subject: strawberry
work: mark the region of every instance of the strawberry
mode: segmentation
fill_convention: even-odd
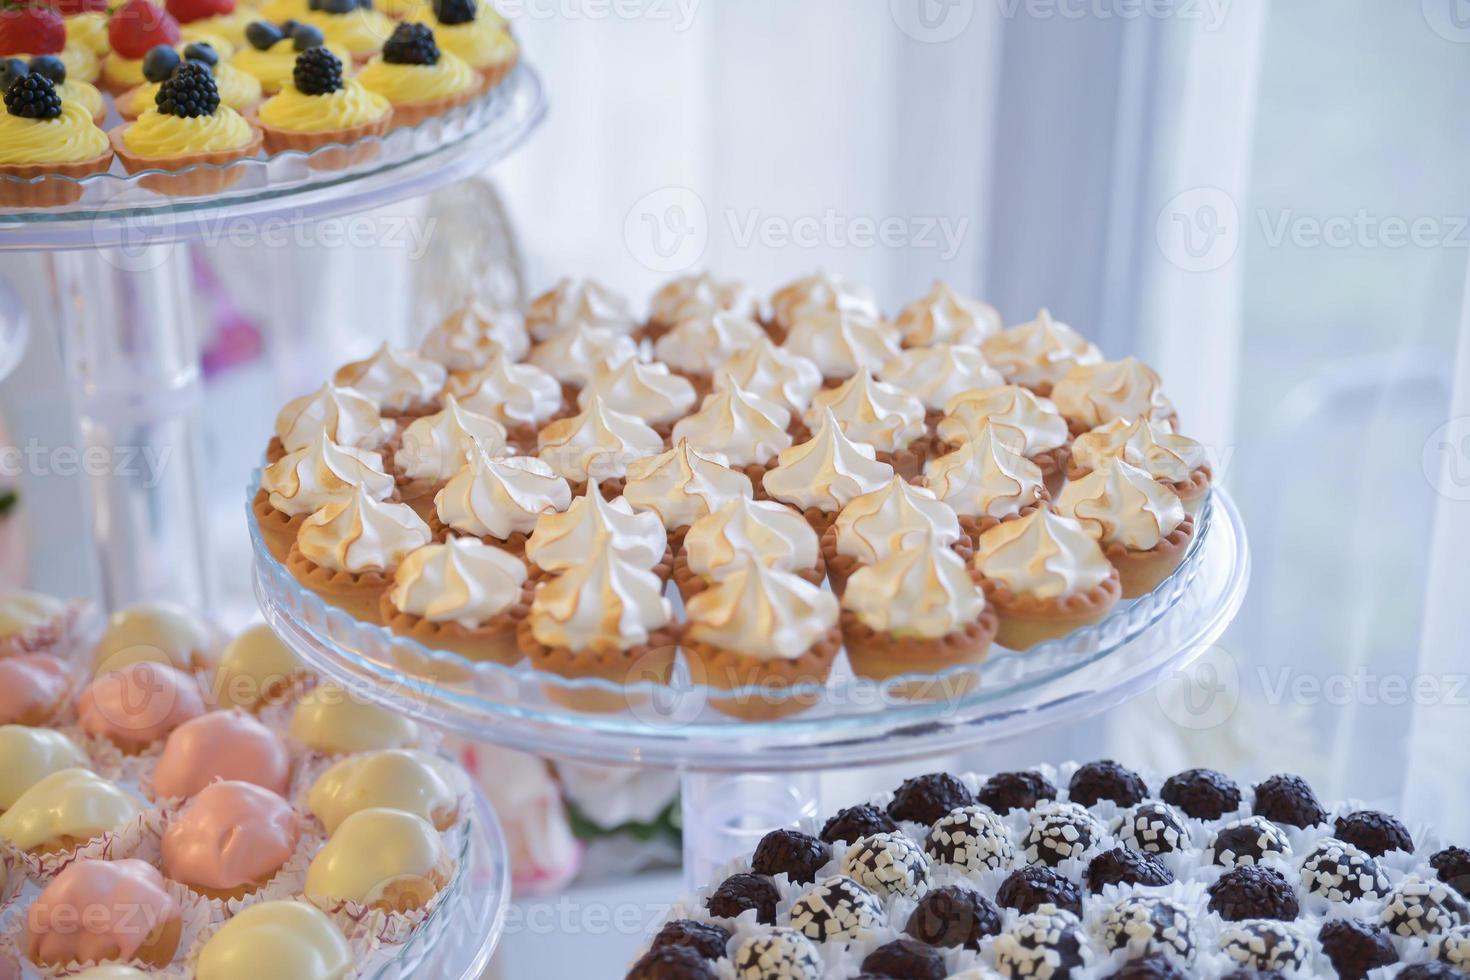
[[[71,17],[86,13],[105,13],[108,5],[108,0],[46,0],[46,5],[55,8],[65,17]]]
[[[235,9],[235,0],[167,0],[167,10],[181,23],[189,23],[211,17],[232,14]]]
[[[62,16],[55,10],[48,7],[18,7],[0,9],[0,56],[58,54],[65,48],[66,30]]]
[[[129,0],[114,12],[108,24],[108,39],[114,53],[124,58],[136,60],[142,58],[154,47],[160,44],[174,46],[180,42],[179,23],[166,11],[156,6],[148,0]]]

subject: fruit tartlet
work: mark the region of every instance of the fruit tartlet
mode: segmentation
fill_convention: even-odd
[[[44,594],[22,590],[0,590],[0,657],[26,653],[60,653],[70,641],[78,614],[78,606]]]
[[[427,4],[414,0],[414,8],[407,16],[408,20],[428,24],[441,48],[460,59],[479,75],[479,92],[487,91],[502,82],[515,66],[519,57],[519,46],[503,20],[487,2],[483,14],[478,0],[432,0]]]
[[[526,543],[542,515],[564,511],[572,502],[572,491],[566,480],[539,459],[521,456],[493,457],[482,453],[475,456],[453,476],[435,498],[434,512],[428,519],[436,541],[444,541],[451,537],[468,537],[524,557]]]
[[[99,674],[83,692],[78,703],[78,726],[89,736],[109,741],[124,753],[137,754],[162,741],[180,725],[203,714],[205,709],[198,680],[170,666],[149,662],[138,662]]]
[[[686,534],[674,561],[674,582],[686,602],[752,561],[767,567],[797,575],[814,585],[820,586],[826,573],[818,536],[800,514],[780,502],[754,500],[743,496],[735,498],[695,521]]]
[[[1009,328],[985,338],[981,344],[982,351],[992,364],[1005,378],[1008,383],[1023,386],[1042,396],[1050,395],[1053,385],[1075,366],[1095,364],[1102,361],[1101,352],[1067,324],[1054,320],[1049,311],[1043,308],[1034,320]]]
[[[611,499],[621,495],[628,466],[634,459],[661,453],[666,448],[664,438],[638,417],[613,410],[595,393],[586,403],[580,414],[553,422],[540,431],[537,456],[570,483],[574,495],[581,496],[590,480],[600,483],[603,494]]]
[[[838,512],[857,496],[878,489],[893,479],[894,467],[879,460],[873,446],[848,439],[830,409],[822,408],[818,426],[810,440],[781,451],[776,467],[766,472],[761,482],[769,498],[797,507],[820,537],[834,521]]]
[[[664,596],[664,583],[655,574],[637,566],[612,549],[606,549],[567,571],[538,583],[527,619],[518,630],[521,648],[535,668],[572,681],[594,678],[620,686],[667,683],[674,664],[678,643],[670,603]],[[643,693],[607,691],[549,683],[543,686],[547,698],[574,709],[595,712],[621,710],[647,697]]]
[[[90,112],[79,102],[63,101],[50,80],[40,73],[29,73],[13,82],[4,93],[4,111],[0,115],[0,204],[11,206],[51,206],[70,203],[80,198],[84,188],[74,180],[107,171],[113,155],[106,133],[97,127]]]
[[[111,51],[108,39],[108,0],[55,0],[50,5],[62,14],[66,30],[66,39],[72,45],[87,49],[98,59],[98,64]]]
[[[978,433],[954,451],[929,461],[921,484],[957,512],[963,532],[976,543],[983,532],[999,523],[1027,515],[1050,499],[1040,467],[1012,448],[1010,430],[983,424]]]
[[[417,815],[387,808],[366,808],[346,817],[309,864],[303,891],[309,900],[330,905],[345,902],[389,912],[408,912],[426,907],[447,884],[453,872],[453,863],[439,834],[432,824]]]
[[[295,151],[310,154],[309,165],[316,169],[337,169],[372,158],[379,150],[376,142],[359,142],[386,133],[393,119],[393,109],[385,98],[363,87],[357,80],[344,77],[342,59],[325,47],[310,48],[297,57],[292,81],[260,105],[256,115],[269,154]]]
[[[397,568],[409,553],[430,543],[433,537],[427,524],[406,504],[379,502],[362,487],[356,487],[345,499],[329,503],[304,521],[285,562],[287,569],[305,586],[326,601],[362,621],[379,623],[379,601],[392,582]]]
[[[965,560],[972,555],[972,539],[963,531],[957,513],[931,491],[914,485],[896,475],[886,486],[855,498],[847,504],[821,538],[822,555],[833,590],[841,597],[849,577],[860,568],[877,563],[917,543],[933,542],[953,549]]]
[[[412,126],[469,102],[483,92],[481,77],[458,57],[440,49],[430,28],[419,23],[399,23],[380,52],[363,66],[357,77],[364,87],[387,98],[394,107],[393,125]]]
[[[733,386],[706,395],[697,412],[678,421],[670,432],[673,442],[686,441],[698,450],[721,453],[728,465],[749,477],[758,493],[764,494],[762,483],[764,476],[775,466],[780,454],[791,447],[793,439],[790,433],[791,415],[782,404]]]
[[[468,379],[488,366],[494,357],[502,355],[511,361],[518,361],[530,351],[530,340],[523,316],[517,310],[490,308],[470,296],[429,331],[420,344],[419,354],[443,365],[450,373],[451,382]]]
[[[864,368],[876,373],[900,352],[896,333],[885,322],[850,312],[829,312],[805,310],[798,313],[782,345],[788,350],[813,362],[822,373],[825,387],[836,387]]]
[[[1010,447],[1037,465],[1050,495],[1054,496],[1061,490],[1070,458],[1071,437],[1067,424],[1050,400],[1038,397],[1028,389],[1019,386],[1007,385],[964,392],[950,399],[945,406],[945,415],[935,425],[936,444],[948,453],[970,441],[987,425],[994,427]]]
[[[396,480],[400,499],[426,518],[434,511],[434,496],[444,488],[452,477],[481,456],[503,457],[511,454],[505,428],[493,418],[463,408],[453,395],[446,395],[440,412],[415,419],[403,430],[399,447],[394,454],[392,470]]]
[[[455,395],[466,408],[496,419],[506,428],[511,442],[523,452],[534,452],[537,447],[537,436],[543,427],[565,413],[567,405],[561,385],[555,377],[530,364],[514,363],[507,353],[493,356],[485,367],[466,377],[450,376],[446,391]]]
[[[818,392],[804,418],[807,428],[815,430],[829,411],[847,439],[870,446],[876,451],[877,459],[893,467],[897,473],[907,479],[916,478],[922,469],[929,446],[925,404],[920,399],[901,388],[875,380],[865,365],[839,386]]]
[[[657,359],[691,381],[701,396],[709,393],[713,386],[713,370],[754,344],[769,342],[762,328],[753,317],[713,307],[699,307],[678,320],[672,327],[661,333],[653,348]]]
[[[578,407],[585,409],[593,397],[598,397],[610,409],[637,417],[667,440],[674,424],[688,414],[698,399],[694,386],[687,378],[671,372],[667,365],[630,359],[619,365],[600,369],[578,394]]]
[[[526,558],[543,572],[562,573],[586,562],[590,556],[609,551],[638,568],[651,571],[662,581],[667,581],[672,572],[674,557],[661,521],[655,513],[636,511],[624,497],[609,499],[593,483],[563,511],[542,514],[526,546]]]
[[[433,648],[452,651],[472,661],[516,664],[521,658],[516,632],[530,609],[531,579],[524,561],[514,555],[469,538],[451,538],[445,543],[423,547],[409,555],[397,569],[392,587],[381,597],[381,621],[394,632]]]
[[[60,716],[72,687],[73,680],[64,661],[46,654],[23,654],[0,659],[0,725],[43,725]]]
[[[59,3],[8,6],[0,11],[0,59],[17,59],[25,63],[42,56],[55,56],[63,63],[69,76],[77,81],[91,83],[97,81],[100,68],[98,57],[94,50],[95,38],[71,34],[72,21],[64,17]]]
[[[80,860],[62,870],[43,890],[26,912],[25,952],[30,962],[55,969],[74,963],[90,965],[113,961],[138,961],[156,969],[166,967],[176,955],[182,932],[182,908],[169,893],[159,870],[141,859]]]
[[[341,46],[326,44],[322,31],[314,26],[292,22],[284,25],[258,20],[250,23],[245,30],[245,43],[230,56],[229,62],[231,66],[256,78],[266,95],[273,95],[291,85],[298,56],[308,50],[324,46],[345,65],[351,61],[351,55]]]
[[[539,368],[556,379],[569,403],[573,403],[578,392],[598,374],[639,356],[638,346],[628,334],[606,327],[580,324],[535,344],[527,357],[527,363]],[[533,323],[528,316],[528,327]]]
[[[412,351],[393,347],[385,342],[370,357],[344,365],[334,373],[334,384],[353,388],[376,403],[385,418],[414,418],[439,411],[448,373],[443,366]]]
[[[413,747],[421,741],[421,733],[417,724],[401,714],[363,700],[344,689],[329,683],[320,683],[300,698],[290,721],[290,736],[318,753],[333,756],[384,749]]]
[[[680,439],[673,448],[661,454],[640,459],[630,463],[622,497],[635,508],[656,514],[665,527],[669,547],[677,554],[691,525],[737,498],[751,499],[754,494],[752,481],[745,473],[732,469],[723,454],[709,450],[699,450],[686,439]]]
[[[342,499],[355,487],[362,486],[376,499],[386,501],[395,494],[395,480],[384,471],[382,457],[379,453],[336,445],[323,430],[307,447],[287,454],[262,472],[261,487],[252,505],[253,512],[267,548],[278,560],[284,560],[306,518],[334,501]]]
[[[97,674],[142,662],[158,663],[198,677],[213,672],[217,656],[215,635],[209,624],[193,611],[172,603],[156,602],[137,604],[115,612],[109,619],[94,651],[93,672]]]
[[[793,426],[800,425],[799,419],[809,406],[815,394],[822,386],[822,374],[813,362],[766,339],[754,342],[715,369],[712,380],[713,390],[738,387],[782,405],[793,414]]]
[[[25,791],[56,772],[68,769],[85,770],[90,763],[84,750],[71,738],[57,730],[8,724],[0,727],[0,756],[7,761],[0,769],[0,813],[12,809]]]
[[[229,45],[228,49],[221,49],[221,54],[228,55],[245,44],[247,27],[255,17],[250,11],[239,6],[235,0],[167,0],[166,9],[180,25],[181,34],[184,40],[212,43],[220,39]]]
[[[392,749],[356,755],[336,762],[316,779],[309,792],[308,807],[331,835],[347,817],[361,810],[379,807],[411,813],[428,821],[442,832],[450,829],[458,820],[462,800],[470,790],[464,772],[432,753],[415,750]]]
[[[218,192],[238,180],[242,171],[229,165],[258,152],[262,135],[237,111],[222,103],[214,76],[206,65],[185,61],[159,87],[154,108],[146,110],[136,120],[113,129],[110,133],[114,151],[130,174],[145,170],[188,171],[165,176],[153,175],[142,178],[143,185],[157,191],[177,195],[197,195]]]
[[[1209,490],[1212,480],[1212,471],[1208,453],[1200,442],[1172,432],[1161,424],[1145,418],[1132,421],[1115,419],[1076,438],[1072,445],[1068,476],[1072,480],[1079,480],[1109,459],[1122,459],[1146,472],[1178,495],[1188,513],[1196,515]]]
[[[1140,418],[1147,418],[1171,430],[1177,427],[1177,415],[1172,404],[1163,393],[1159,375],[1151,368],[1131,356],[1118,361],[1110,361],[1076,366],[1055,383],[1050,397],[1068,424],[1074,437],[1116,419],[1131,421]]]
[[[282,703],[291,696],[292,688],[307,677],[306,669],[295,653],[280,640],[268,625],[258,624],[240,633],[225,649],[216,671],[214,690],[221,706],[254,710],[267,705]]]
[[[525,310],[526,324],[533,340],[539,344],[572,332],[581,327],[604,329],[616,334],[631,334],[637,329],[637,322],[625,297],[594,279],[565,277],[559,280],[549,289],[532,299]]]
[[[25,790],[0,817],[0,837],[22,851],[35,855],[70,852],[116,830],[142,812],[144,802],[117,785],[83,768],[65,768],[44,776]]]
[[[241,113],[246,113],[258,104],[262,96],[262,88],[257,78],[221,60],[217,52],[208,42],[189,42],[180,51],[165,45],[156,46],[144,59],[144,83],[117,96],[118,111],[126,119],[134,119],[157,104],[157,96],[163,82],[167,80],[183,61],[202,64],[213,73],[222,104]]]
[[[245,711],[234,709],[206,713],[179,726],[169,736],[152,775],[152,792],[156,799],[191,798],[218,780],[249,782],[284,797],[289,789],[290,761],[285,744],[276,733]]]
[[[356,0],[309,0],[306,11],[277,15],[271,7],[266,8],[267,15],[279,20],[293,19],[321,30],[327,44],[345,49],[353,60],[360,64],[377,54],[394,31],[393,21],[367,3],[361,3]]]
[[[689,319],[707,320],[716,314],[729,314],[741,320],[755,321],[760,313],[760,304],[754,293],[742,281],[718,279],[706,270],[679,276],[662,285],[653,295],[650,301],[648,318],[639,335],[656,342],[680,323]],[[658,357],[679,371],[679,366],[660,353]]]
[[[251,978],[280,977],[342,978],[348,976],[355,964],[355,958],[344,936],[329,915],[302,901],[276,900],[249,906],[233,916],[204,943],[195,968],[196,980],[247,980]]]
[[[770,312],[765,324],[767,331],[777,343],[781,343],[792,329],[798,316],[805,313],[831,313],[850,314],[869,321],[882,320],[882,311],[872,291],[866,287],[825,271],[819,271],[811,275],[799,278],[777,289],[772,295],[769,302]]]
[[[275,434],[267,448],[266,461],[273,464],[286,454],[304,449],[316,442],[324,434],[333,444],[368,451],[378,451],[396,434],[395,424],[381,417],[377,404],[354,389],[326,382],[316,391],[289,401],[278,414],[275,421]]]
[[[837,597],[798,576],[751,560],[688,601],[682,640],[694,681],[733,695],[711,698],[711,706],[723,713],[748,721],[775,718],[801,712],[819,700],[842,642]]]
[[[989,304],[961,294],[941,280],[936,280],[927,294],[911,303],[900,312],[895,322],[905,348],[919,348],[942,344],[977,345],[1001,331],[1003,323],[999,312]]]
[[[998,628],[998,620],[968,572],[965,561],[945,542],[927,535],[914,539],[875,563],[857,569],[848,580],[843,596],[841,622],[848,658],[856,675],[878,680],[911,673],[938,673],[962,664],[979,664],[987,655]],[[922,697],[942,693],[936,685],[916,684],[904,688],[905,695]],[[954,679],[949,693],[959,693],[977,683],[972,673]]]
[[[1119,572],[1123,598],[1136,598],[1154,589],[1181,564],[1192,539],[1194,523],[1176,494],[1142,470],[1120,459],[1112,459],[1079,480],[1068,483],[1054,504],[1057,512],[1094,528],[1107,558]]]
[[[301,836],[297,815],[283,797],[252,783],[226,780],[205,786],[179,813],[170,816],[161,838],[161,867],[166,877],[209,899],[237,900],[260,891],[275,876],[291,857]]]
[[[108,24],[108,37],[110,52],[101,65],[101,87],[116,96],[145,83],[144,61],[149,52],[158,46],[176,47],[182,42],[182,32],[177,20],[160,5],[156,5],[149,0],[128,0],[111,14]]]
[[[1103,618],[1121,597],[1120,577],[1101,549],[1093,532],[1079,521],[1041,509],[1015,520],[1002,522],[980,536],[970,570],[999,617],[998,642],[1011,649],[1026,650],[1045,640],[1060,637]]]

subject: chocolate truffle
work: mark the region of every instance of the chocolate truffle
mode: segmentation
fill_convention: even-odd
[[[1412,852],[1414,848],[1413,840],[1404,824],[1392,815],[1380,811],[1364,810],[1336,818],[1334,836],[1338,839],[1353,845],[1374,858],[1395,850]]]
[[[777,928],[767,933],[748,937],[736,951],[733,961],[737,980],[770,980],[775,977],[784,980],[820,980],[823,972],[822,960],[816,948],[809,939],[793,929]]]
[[[1463,897],[1442,882],[1431,882],[1416,878],[1407,878],[1392,889],[1380,915],[1380,921],[1393,935],[1404,938],[1428,938],[1460,925],[1470,923],[1470,912]]]
[[[1435,869],[1438,879],[1454,888],[1463,896],[1470,898],[1470,850],[1453,846],[1444,849],[1431,856],[1429,863]]]
[[[842,862],[843,873],[874,893],[884,896],[891,895],[917,896],[928,878],[928,859],[915,843],[902,834],[883,833],[869,836],[853,844],[844,855]]]
[[[895,832],[899,829],[897,823],[882,810],[870,804],[863,804],[843,809],[825,823],[820,834],[821,840],[829,844],[834,844],[840,841],[850,843],[876,833]]]
[[[1318,940],[1323,952],[1330,961],[1340,980],[1362,980],[1370,970],[1398,962],[1398,954],[1385,929],[1379,925],[1362,920],[1332,920],[1323,924],[1318,934]]]
[[[1171,804],[1150,802],[1140,804],[1127,811],[1121,818],[1116,833],[1121,843],[1137,851],[1154,854],[1170,853],[1189,845],[1190,838],[1181,813]]]
[[[1130,807],[1140,802],[1148,795],[1147,786],[1139,775],[1111,760],[1101,760],[1084,764],[1074,773],[1069,784],[1069,800],[1088,808],[1103,800],[1109,800],[1121,807]]]
[[[1154,856],[1119,846],[1096,855],[1089,863],[1084,875],[1090,891],[1095,894],[1100,893],[1107,884],[1127,884],[1145,886],[1159,886],[1171,883],[1174,879],[1173,873]]]
[[[1058,791],[1042,774],[1032,771],[999,773],[989,778],[977,794],[977,800],[997,813],[1004,815],[1014,809],[1033,809],[1040,801],[1056,799]]]
[[[862,970],[866,973],[895,980],[944,980],[949,975],[941,952],[932,946],[907,938],[900,938],[885,944],[872,951],[862,962]]]
[[[1184,771],[1170,777],[1161,788],[1160,799],[1177,807],[1190,817],[1203,820],[1214,820],[1237,810],[1241,804],[1241,793],[1234,781],[1216,770],[1198,768]]]
[[[957,809],[935,822],[926,840],[925,849],[931,860],[973,872],[1003,868],[1014,862],[1015,853],[1007,829],[995,814],[979,806],[970,806]]]
[[[947,773],[932,773],[904,780],[887,807],[887,814],[895,821],[909,821],[930,825],[954,809],[973,804],[976,800],[966,786],[956,777]]]
[[[1187,980],[1187,976],[1172,962],[1161,956],[1148,956],[1127,963],[1117,971],[1109,976],[1107,980]]]
[[[1315,826],[1326,821],[1327,814],[1310,787],[1301,777],[1290,774],[1279,774],[1269,778],[1255,787],[1254,813],[1280,824],[1302,828]]]
[[[818,872],[831,859],[827,847],[821,840],[791,829],[778,829],[765,835],[757,846],[751,859],[752,871],[770,877],[785,873],[792,883],[802,884],[814,881]]]
[[[1236,961],[1251,968],[1269,970],[1287,970],[1300,969],[1306,961],[1309,951],[1307,940],[1295,927],[1280,922],[1267,920],[1250,920],[1238,922],[1222,930],[1219,937],[1220,950]]]
[[[1239,866],[1226,872],[1208,888],[1209,899],[1208,907],[1223,919],[1234,922],[1253,919],[1294,920],[1300,915],[1299,903],[1291,885],[1276,869],[1260,866]]]
[[[1432,953],[1436,960],[1446,963],[1470,976],[1470,925],[1463,925],[1452,928],[1440,936],[1435,942],[1432,948]]]
[[[707,901],[707,908],[711,915],[721,918],[735,918],[748,910],[755,909],[757,921],[769,925],[774,924],[779,893],[771,881],[755,874],[739,873],[729,877],[716,888]]]
[[[1131,896],[1121,900],[1107,912],[1100,923],[1099,932],[1103,945],[1110,950],[1127,950],[1130,957],[1155,954],[1169,955],[1184,963],[1192,962],[1196,949],[1190,917],[1183,907],[1167,899],[1145,896]]]
[[[907,934],[930,945],[978,950],[982,938],[1000,933],[1003,923],[1002,913],[994,903],[974,889],[960,886],[945,886],[929,890],[918,903],[905,928]]]
[[[1011,873],[997,890],[996,901],[1001,905],[1024,914],[1055,908],[1080,916],[1082,906],[1080,890],[1076,884],[1052,868],[1038,865],[1028,865]]]
[[[1463,980],[1464,974],[1446,964],[1437,962],[1414,964],[1406,967],[1396,975],[1395,980]]]
[[[686,919],[669,922],[663,926],[652,942],[651,948],[656,949],[671,946],[678,946],[693,949],[706,959],[717,960],[724,957],[731,933],[719,925]]]
[[[1259,864],[1267,854],[1287,856],[1291,850],[1287,836],[1279,827],[1263,817],[1251,816],[1227,824],[1221,827],[1212,835],[1209,847],[1211,863],[1226,867]]]
[[[1037,808],[1032,815],[1028,832],[1022,843],[1025,859],[1031,863],[1043,863],[1054,867],[1069,858],[1081,858],[1103,835],[1103,829],[1085,809],[1074,803],[1052,802]]]
[[[884,922],[884,909],[878,898],[851,877],[839,875],[825,878],[800,895],[789,910],[791,927],[818,942],[849,940],[864,937]]]
[[[1220,980],[1287,980],[1286,976],[1277,970],[1259,970],[1252,968],[1240,968],[1223,976]]]
[[[1085,939],[1078,918],[1066,912],[1055,911],[1034,913],[1023,916],[993,940],[997,967],[1004,975],[1017,978],[1032,977],[1066,980],[1074,971],[1085,965]]]
[[[1321,838],[1303,860],[1300,873],[1302,888],[1335,903],[1350,902],[1365,898],[1381,898],[1388,890],[1389,882],[1373,858],[1352,845],[1333,838]]]
[[[652,949],[637,961],[626,975],[626,980],[716,980],[716,976],[709,962],[695,950],[685,947],[672,946]]]

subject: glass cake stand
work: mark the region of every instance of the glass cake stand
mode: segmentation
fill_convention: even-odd
[[[102,603],[110,609],[144,599],[168,598],[207,608],[213,600],[205,512],[200,487],[204,464],[197,422],[201,371],[190,246],[222,242],[281,248],[291,226],[364,212],[424,195],[483,170],[519,146],[543,118],[547,100],[538,74],[523,62],[494,91],[465,107],[372,141],[371,157],[341,170],[318,167],[321,153],[290,152],[230,165],[235,182],[208,196],[169,197],[149,189],[148,174],[127,175],[120,170],[76,180],[77,200],[64,206],[37,208],[0,207],[0,252],[43,252],[45,277],[54,300],[56,333],[66,371],[80,458],[107,462],[87,467],[92,539],[100,574]],[[315,289],[285,256],[267,285],[284,322],[269,325],[283,337],[299,339],[312,325],[290,321],[294,300]],[[20,350],[23,331],[13,325],[6,296],[0,292],[0,339],[8,353]]]
[[[1218,639],[1239,608],[1249,580],[1248,548],[1241,518],[1226,491],[1214,490],[1198,516],[1196,537],[1180,569],[1148,596],[1122,604],[1100,623],[1024,652],[997,649],[980,668],[958,668],[936,677],[945,684],[933,700],[907,700],[902,687],[917,678],[896,678],[881,685],[859,679],[841,662],[805,713],[773,720],[739,721],[715,710],[723,695],[694,682],[682,662],[668,684],[609,685],[599,680],[566,681],[528,668],[467,661],[353,619],[304,588],[267,550],[251,516],[256,595],[264,615],[283,639],[315,668],[358,693],[430,724],[533,753],[587,762],[672,767],[684,774],[686,872],[694,882],[726,859],[748,850],[763,832],[816,812],[815,771],[918,759],[1074,722],[1138,695],[1194,660]],[[594,714],[562,706],[569,695],[601,694],[619,709]]]

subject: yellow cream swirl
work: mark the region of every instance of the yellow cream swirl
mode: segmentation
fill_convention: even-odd
[[[374,58],[365,65],[357,77],[365,87],[386,97],[395,104],[409,104],[427,102],[447,98],[462,93],[476,84],[476,75],[468,64],[452,54],[441,52],[439,61],[433,65],[403,65],[386,63],[381,56]]]
[[[108,15],[101,11],[89,11],[65,18],[66,34],[67,40],[73,44],[88,49],[97,59],[105,56],[110,50],[107,25]]]
[[[241,149],[251,142],[253,133],[249,123],[234,109],[221,105],[213,115],[187,118],[163,114],[156,109],[146,110],[135,122],[124,129],[123,140],[129,152],[145,158],[168,158],[200,153]]]
[[[242,112],[259,101],[263,93],[262,85],[255,77],[227,63],[220,63],[213,71],[222,104]],[[135,117],[156,106],[156,95],[161,87],[161,83],[148,83],[132,90],[129,96],[131,113]]]
[[[357,80],[347,79],[338,91],[322,96],[305,95],[291,84],[266,101],[257,112],[260,122],[275,129],[297,132],[320,132],[350,128],[375,122],[388,113],[391,107],[387,99],[366,89]]]
[[[0,165],[80,162],[101,156],[109,146],[106,134],[93,123],[91,113],[79,102],[63,101],[60,117],[49,120],[37,120],[0,112]]]
[[[263,51],[247,45],[236,51],[230,59],[231,66],[252,76],[258,80],[264,93],[273,94],[291,86],[296,59],[300,53],[295,48],[293,40],[289,37],[277,42],[269,49]],[[352,55],[339,45],[327,44],[326,48],[345,65],[350,66]]]
[[[319,28],[328,42],[340,45],[345,48],[355,57],[364,57],[379,51],[393,32],[393,21],[374,9],[358,8],[348,14],[333,14],[323,11],[309,11],[296,17],[299,21]]]
[[[69,101],[81,104],[92,119],[96,120],[103,111],[103,100],[100,91],[94,86],[86,82],[69,80],[56,87],[57,94],[64,102]]]
[[[114,52],[107,56],[101,67],[101,77],[110,90],[118,90],[143,84],[146,80],[143,71],[143,60],[123,58]],[[68,66],[68,77],[73,77],[70,64]]]

